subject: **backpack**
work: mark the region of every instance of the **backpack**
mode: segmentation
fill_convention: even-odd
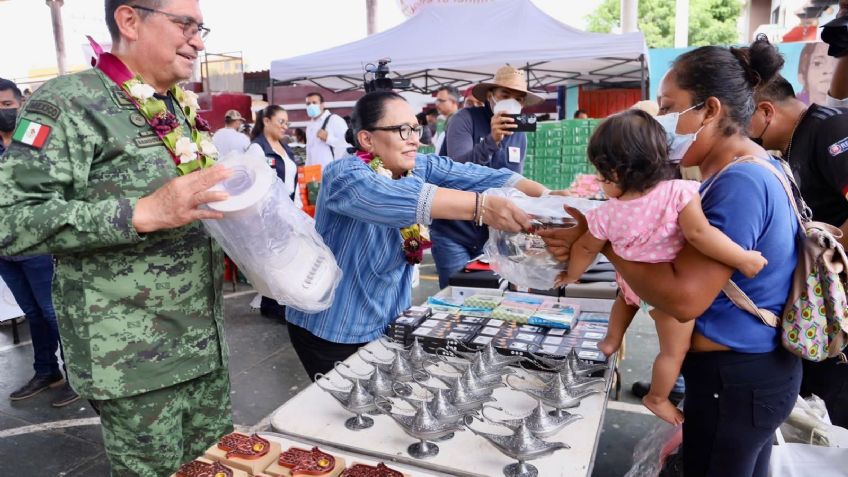
[[[828,224],[811,220],[811,212],[801,197],[787,164],[780,162],[786,174],[781,174],[775,166],[759,157],[742,157],[733,163],[752,162],[767,168],[781,181],[799,223],[798,244],[798,261],[793,274],[792,287],[787,301],[780,317],[768,310],[760,308],[731,280],[722,290],[736,306],[758,317],[769,326],[781,328],[781,340],[784,347],[794,354],[804,359],[817,362],[839,356],[845,361],[843,350],[848,344],[848,299],[845,294],[848,289],[848,259],[842,246],[837,240],[843,235],[839,229]]]

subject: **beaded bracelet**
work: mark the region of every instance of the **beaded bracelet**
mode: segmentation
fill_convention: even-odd
[[[480,207],[480,195],[479,193],[475,193],[475,203],[474,212],[472,218],[472,222],[476,221],[478,217],[480,210],[479,205]]]

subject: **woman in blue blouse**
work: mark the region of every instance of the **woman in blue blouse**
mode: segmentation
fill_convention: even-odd
[[[544,187],[506,169],[496,170],[472,164],[459,164],[445,157],[418,154],[420,127],[410,106],[403,97],[395,93],[382,91],[366,94],[355,104],[347,139],[357,150],[357,154],[333,162],[324,170],[316,215],[316,228],[335,255],[343,275],[332,306],[324,312],[309,314],[289,308],[287,317],[290,338],[300,360],[311,378],[317,373],[329,371],[335,362],[346,359],[359,347],[381,336],[390,322],[410,306],[412,262],[406,255],[400,229],[417,224],[427,225],[434,219],[475,220],[497,229],[516,232],[529,227],[529,218],[507,199],[482,195],[489,188],[514,187],[531,196],[539,196],[545,192]],[[378,158],[384,167],[377,167],[372,158]]]
[[[647,264],[624,261],[607,248],[604,252],[641,299],[682,321],[695,320],[695,330],[682,369],[685,382],[683,437],[684,473],[687,477],[699,476],[766,477],[775,429],[789,416],[800,388],[801,360],[781,347],[778,330],[734,305],[720,290],[731,279],[759,306],[780,315],[788,296],[797,259],[796,240],[798,224],[788,198],[778,178],[763,165],[749,162],[734,164],[736,158],[748,156],[762,157],[780,170],[780,165],[745,135],[754,109],[753,90],[776,75],[784,61],[766,38],[759,38],[748,48],[701,47],[678,57],[659,86],[659,119],[671,140],[671,153],[686,167],[698,166],[705,180],[701,190],[709,188],[702,200],[703,211],[711,223],[745,249],[760,251],[769,264],[752,279],[702,254],[687,244],[673,263]],[[567,256],[567,245],[554,237],[546,238],[553,251],[560,258]]]

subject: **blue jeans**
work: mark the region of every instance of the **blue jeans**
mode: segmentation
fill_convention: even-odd
[[[462,269],[472,258],[470,251],[464,246],[454,241],[441,236],[434,236],[431,250],[435,263],[439,277],[439,285],[440,289],[447,287],[449,283],[450,276]]]
[[[11,291],[17,303],[27,317],[34,353],[34,368],[37,376],[51,376],[60,373],[56,351],[60,347],[58,326],[52,302],[52,289],[53,267],[52,256],[46,255],[18,260],[0,259],[0,275]]]

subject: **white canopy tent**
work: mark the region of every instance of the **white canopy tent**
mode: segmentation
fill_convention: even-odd
[[[592,83],[640,83],[645,97],[647,93],[647,48],[642,33],[612,34],[587,33],[570,27],[547,15],[528,0],[497,0],[478,4],[431,5],[396,27],[349,44],[293,58],[273,61],[271,67],[272,84],[311,84],[335,91],[362,89],[366,64],[376,64],[378,59],[390,58],[391,77],[411,79],[413,90],[428,93],[446,83],[460,88],[490,80],[499,67],[508,64],[526,71],[529,89],[540,91],[549,86],[575,86]]]

